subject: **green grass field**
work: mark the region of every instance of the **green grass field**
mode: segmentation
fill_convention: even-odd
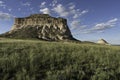
[[[35,40],[25,40],[7,39],[1,39],[0,42],[0,80],[120,80],[120,47],[118,46],[109,46],[105,45],[89,44],[82,43],[62,42],[51,42]]]

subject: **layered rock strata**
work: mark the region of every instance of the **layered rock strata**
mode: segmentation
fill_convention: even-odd
[[[28,38],[26,37],[32,38],[36,38],[46,40],[67,40],[65,39],[70,40],[74,40],[74,39],[69,29],[67,24],[67,20],[63,18],[58,17],[60,18],[51,17],[50,15],[46,14],[34,14],[32,15],[31,15],[27,17],[19,18],[15,18],[15,21],[13,26],[11,30],[12,31],[10,31],[5,35],[11,37],[25,38],[23,37]]]

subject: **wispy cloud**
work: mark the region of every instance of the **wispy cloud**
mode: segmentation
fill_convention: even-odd
[[[45,7],[46,3],[45,1],[40,4],[40,8],[41,8]]]
[[[20,3],[24,6],[28,6],[28,7],[32,4],[30,2],[26,2],[24,3]]]
[[[75,13],[73,17],[75,19],[89,12],[87,11],[89,10],[84,10],[80,12],[78,9],[77,11],[73,12]]]
[[[73,16],[73,18],[78,18],[84,14],[88,12],[88,10],[79,11],[81,10],[79,9],[77,9],[75,5],[72,3],[68,4],[67,6],[61,5],[63,4],[58,4],[55,6],[54,6],[52,10],[58,14],[59,16],[64,17]]]
[[[0,5],[4,3],[3,1],[0,1]]]
[[[66,5],[64,5],[60,3],[59,4],[57,0],[53,0],[50,5],[45,5],[48,3],[46,2],[45,1],[40,4],[40,12],[49,14],[52,13],[58,15],[56,16],[64,17],[68,19],[70,18],[75,19],[79,18],[80,17],[88,12],[88,10],[81,10],[77,8],[76,7],[74,3],[70,3]]]
[[[13,18],[15,17],[11,15],[12,14],[0,12],[0,20],[9,20]]]
[[[115,23],[119,20],[117,18],[113,18],[115,19],[112,19],[106,22],[96,24],[90,31],[92,32],[97,31],[105,30],[113,27],[117,24]]]
[[[40,13],[41,12],[45,14],[50,14],[50,9],[48,8],[42,8],[44,9],[40,9]]]
[[[73,26],[71,28],[72,30],[75,29],[80,26],[80,21],[79,20],[75,20],[71,22],[70,26]]]
[[[0,1],[0,7],[6,8],[6,6],[3,1]]]
[[[88,34],[89,33],[103,33],[105,30],[110,29],[116,26],[116,24],[118,20],[119,19],[116,18],[109,20],[106,22],[98,23],[93,26],[94,27],[88,28],[82,31],[82,33]]]
[[[51,4],[48,6],[52,6],[53,7],[57,5],[58,1],[57,0],[53,0]]]
[[[53,12],[54,11],[59,15],[62,17],[65,17],[69,15],[69,11],[67,11],[65,7],[61,4],[59,4],[53,8]]]
[[[71,8],[71,10],[75,8],[75,5],[72,3],[68,4],[70,5],[69,8],[70,10]]]

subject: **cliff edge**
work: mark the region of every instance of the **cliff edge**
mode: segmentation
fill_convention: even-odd
[[[12,38],[35,38],[45,40],[49,40],[53,41],[60,40],[77,40],[75,39],[74,39],[69,29],[67,24],[67,20],[63,18],[58,17],[60,18],[51,17],[50,15],[46,14],[34,14],[32,15],[31,15],[27,17],[19,18],[15,18],[15,20],[14,24],[12,28],[9,32],[6,33],[1,35],[2,36]]]

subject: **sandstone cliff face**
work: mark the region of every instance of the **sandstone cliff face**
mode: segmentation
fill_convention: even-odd
[[[26,37],[26,38],[28,37],[41,39],[46,40],[64,40],[68,39],[69,40],[73,40],[74,38],[72,36],[67,24],[67,20],[62,18],[58,18],[52,17],[47,14],[36,14],[23,18],[15,18],[15,22],[11,30],[11,31],[4,35],[11,37],[15,37],[22,38]]]
[[[108,45],[109,43],[103,39],[101,39],[96,43],[101,44]]]

